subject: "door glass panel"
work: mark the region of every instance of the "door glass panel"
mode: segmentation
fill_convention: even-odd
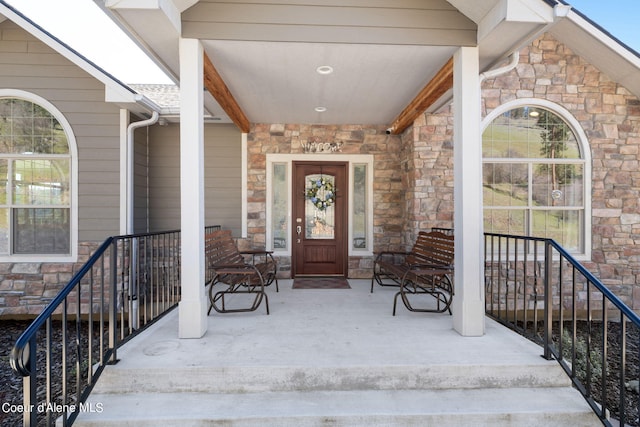
[[[329,175],[317,174],[313,174],[305,176],[305,237],[308,239],[334,239],[335,231],[335,177]]]
[[[287,237],[288,223],[287,219],[288,201],[287,164],[283,163],[274,163],[273,168],[272,195],[272,219],[273,241],[273,248],[277,250],[287,249],[288,245]]]
[[[367,213],[366,210],[367,202],[366,197],[367,165],[365,164],[356,164],[353,169],[353,217],[352,221],[353,225],[353,250],[366,250],[367,246],[366,235],[366,226],[367,228],[366,217]]]

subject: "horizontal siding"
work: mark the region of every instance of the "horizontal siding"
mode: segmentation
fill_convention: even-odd
[[[182,14],[183,37],[216,40],[249,40],[307,42],[414,44],[449,45],[476,45],[477,25],[444,0],[403,1],[381,0],[373,2],[365,1],[334,2],[296,1],[280,2],[228,1],[207,0],[198,2]]]
[[[149,154],[149,216],[151,231],[158,231],[176,229],[180,229],[180,149],[179,140],[180,136],[179,125],[169,125],[167,126],[155,126],[150,129]]]
[[[135,161],[134,172],[134,228],[134,233],[143,233],[148,231],[148,173],[148,158],[147,154],[148,148],[148,127],[144,127],[136,130],[134,134],[134,157]]]
[[[101,241],[110,235],[119,234],[119,180],[119,107],[104,102],[105,90],[104,85],[46,45],[10,21],[0,23],[0,88],[18,89],[33,93],[46,99],[59,109],[71,126],[77,142],[79,187],[78,200],[78,219],[79,241]]]
[[[234,125],[210,125],[210,132],[205,132],[206,137],[205,154],[205,216],[207,224],[218,224],[233,231],[234,236],[240,236],[242,223],[241,210],[241,181],[242,177],[241,168],[241,133]]]
[[[101,84],[87,74],[87,79],[61,77],[53,79],[49,76],[33,77],[25,77],[18,75],[2,76],[3,87],[27,87],[34,90],[43,89],[49,87],[51,83],[54,79],[56,83],[55,87],[59,89],[81,89],[90,90],[96,88],[95,84]],[[46,71],[46,67],[40,67],[40,69],[43,73]],[[104,96],[102,96],[101,102],[104,102]]]
[[[239,4],[201,2],[186,14],[183,19],[187,21],[241,23],[250,24],[299,25],[345,27],[366,27],[444,29],[462,29],[475,30],[475,25],[457,10],[453,9],[444,10],[440,8],[414,8],[408,9],[393,7],[378,8],[345,6],[346,5],[334,6],[257,4],[253,3]]]
[[[234,125],[207,124],[205,128],[205,221],[207,225],[218,224],[233,231],[234,235],[239,236],[241,231],[241,134]],[[149,178],[150,186],[150,217],[151,229],[155,231],[180,228],[180,166],[179,125],[156,126],[151,129]]]

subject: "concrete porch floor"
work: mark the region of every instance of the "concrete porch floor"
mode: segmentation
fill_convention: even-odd
[[[200,339],[178,339],[178,311],[175,310],[118,350],[118,364],[106,367],[88,401],[104,405],[105,411],[99,414],[82,413],[75,423],[80,426],[133,425],[137,426],[160,425],[311,426],[330,425],[353,426],[534,426],[538,425],[591,426],[601,425],[556,362],[543,360],[541,347],[487,318],[485,337],[461,337],[452,327],[452,316],[444,314],[411,313],[400,304],[396,317],[391,315],[395,288],[376,287],[370,294],[370,280],[349,280],[352,289],[291,289],[293,280],[281,280],[279,294],[272,285],[268,290],[271,314],[267,316],[264,306],[251,313],[210,314],[207,333]]]
[[[452,317],[448,314],[416,313],[407,311],[399,300],[397,315],[392,317],[393,297],[397,289],[376,286],[370,294],[370,280],[354,279],[350,281],[351,289],[291,289],[293,280],[280,280],[280,292],[276,294],[274,286],[268,288],[271,315],[267,315],[263,304],[255,312],[219,314],[213,310],[209,318],[208,332],[200,339],[178,339],[178,311],[174,310],[149,329],[122,347],[118,353],[119,367],[126,367],[227,366],[255,364],[296,366],[316,366],[396,364],[404,366],[418,364],[492,364],[501,365],[514,363],[531,364],[557,364],[542,359],[540,347],[487,318],[485,337],[461,337],[452,327]]]

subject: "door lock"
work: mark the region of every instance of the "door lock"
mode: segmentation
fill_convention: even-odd
[[[302,230],[300,225],[299,225],[297,226],[296,227],[296,231],[298,235],[300,235]]]

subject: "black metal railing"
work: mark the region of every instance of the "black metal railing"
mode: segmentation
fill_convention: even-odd
[[[106,365],[117,362],[117,348],[177,305],[180,299],[180,231],[165,232],[111,237],[107,239],[17,340],[10,357],[10,362],[15,372],[23,377],[23,401],[20,406],[27,409],[23,415],[23,426],[54,425],[58,418],[62,425],[71,425],[81,411],[101,409],[88,407],[84,404],[90,392]]]
[[[554,240],[529,237],[485,233],[485,270],[486,310],[487,315],[542,345],[544,358],[557,360],[604,425],[640,425],[638,404],[638,391],[640,343],[640,318],[617,296]]]

